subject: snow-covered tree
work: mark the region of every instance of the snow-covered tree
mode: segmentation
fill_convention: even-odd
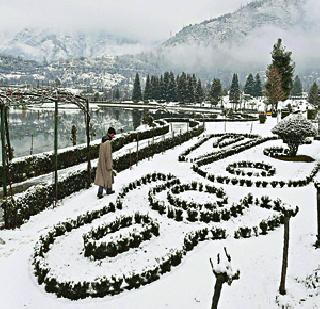
[[[152,92],[151,94],[152,89],[151,88],[151,84],[149,75],[147,75],[146,83],[144,93],[144,100],[146,101],[151,99],[152,97]]]
[[[140,83],[139,75],[137,72],[135,78],[134,83],[132,95],[132,100],[133,102],[137,102],[141,100],[142,100],[141,88]]]
[[[277,68],[273,65],[269,65],[267,72],[266,93],[266,95],[268,99],[268,103],[273,105],[272,106],[272,110],[275,111],[277,110],[277,106],[279,101],[284,101],[286,97],[282,87],[281,80],[281,76]]]
[[[199,78],[198,80],[195,91],[195,100],[198,104],[199,103],[203,102],[204,98],[204,92],[202,86],[201,81]]]
[[[289,150],[289,155],[295,156],[298,150],[299,145],[304,143],[307,137],[316,136],[317,132],[316,128],[313,126],[312,122],[308,120],[300,115],[292,115],[287,117],[280,122],[272,129],[272,133],[278,135],[284,142],[288,144]]]
[[[274,46],[272,54],[272,66],[277,69],[280,75],[281,80],[281,84],[285,99],[288,99],[289,95],[290,95],[293,84],[293,78],[294,70],[295,66],[291,59],[292,53],[285,50],[285,48],[282,44],[282,40],[278,39],[277,43]]]
[[[261,97],[262,95],[262,85],[260,75],[258,72],[255,79],[254,88],[254,96],[257,97]]]
[[[211,86],[210,93],[210,100],[212,104],[217,105],[220,100],[222,93],[222,88],[221,84],[220,79],[214,78],[214,79]]]
[[[301,96],[302,94],[302,86],[301,81],[298,75],[297,74],[294,80],[292,91],[291,95],[292,94],[294,96]]]
[[[311,88],[310,89],[308,97],[308,102],[316,107],[320,106],[319,105],[320,100],[319,95],[319,90],[318,85],[314,82]]]
[[[239,102],[240,98],[240,89],[238,81],[238,76],[237,74],[233,74],[232,82],[231,85],[229,95],[229,100],[230,102],[235,104],[235,105]]]
[[[246,83],[244,89],[244,93],[247,94],[254,96],[255,89],[253,88],[255,88],[255,84],[254,79],[252,74],[250,73],[247,78],[246,81]]]

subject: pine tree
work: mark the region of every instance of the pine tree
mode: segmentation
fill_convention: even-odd
[[[151,98],[154,100],[158,100],[159,98],[159,84],[158,77],[156,76],[152,76],[151,79]]]
[[[222,93],[222,88],[221,84],[220,79],[214,78],[214,79],[211,86],[209,98],[212,104],[217,105],[220,100]]]
[[[231,85],[229,95],[229,100],[230,102],[235,104],[235,105],[239,102],[240,98],[240,90],[238,81],[238,77],[237,74],[233,74],[232,82]]]
[[[301,96],[302,94],[302,86],[301,81],[298,75],[296,75],[294,81],[292,91],[292,96]]]
[[[114,92],[113,98],[115,99],[113,100],[119,101],[120,99],[120,95],[121,97],[120,92],[120,91],[118,87],[117,87]]]
[[[132,101],[134,102],[138,102],[142,100],[141,88],[140,83],[139,75],[137,72],[135,78],[134,83],[132,95]]]
[[[261,97],[262,95],[262,85],[260,75],[258,72],[255,79],[254,88],[254,96],[257,97]]]
[[[195,95],[195,102],[199,103],[203,102],[204,98],[204,92],[202,86],[201,81],[199,78],[196,86]]]
[[[168,95],[168,99],[173,102],[177,101],[177,87],[174,75],[171,71],[169,74],[169,78]]]
[[[282,87],[282,84],[281,75],[276,67],[272,65],[269,65],[267,73],[266,94],[269,103],[272,104],[272,110],[275,111],[277,110],[277,106],[279,101],[284,101],[286,96]]]
[[[165,87],[163,75],[160,76],[159,85],[159,93],[158,100],[165,100]]]
[[[169,84],[170,80],[169,76],[169,72],[165,72],[164,74],[163,81],[163,99],[167,101],[165,102],[169,102],[170,101],[169,94]]]
[[[178,101],[182,103],[185,103],[187,99],[187,77],[185,73],[183,71],[180,77],[178,74],[177,81],[177,93]]]
[[[288,99],[289,95],[290,95],[293,84],[293,80],[294,68],[295,66],[291,58],[292,52],[289,52],[285,51],[285,47],[282,46],[282,40],[278,39],[277,43],[274,46],[273,52],[272,53],[273,65],[277,70],[280,75],[281,80],[281,84],[284,95],[284,100]]]
[[[320,99],[319,96],[319,90],[318,86],[315,81],[310,89],[308,97],[308,102],[314,106],[318,108],[319,108]]]
[[[188,75],[187,76],[187,91],[186,95],[187,99],[187,102],[192,103],[196,102],[195,101],[195,95],[194,80],[192,76]]]
[[[252,74],[250,73],[247,78],[246,83],[244,89],[244,93],[246,94],[250,94],[248,95],[254,96],[255,92],[255,84],[254,79]]]
[[[149,74],[147,76],[145,88],[144,93],[144,100],[147,101],[151,99],[152,99],[152,94],[151,83],[150,79]]]

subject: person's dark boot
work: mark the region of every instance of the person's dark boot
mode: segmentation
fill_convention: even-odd
[[[97,195],[98,199],[102,199],[103,197],[103,195],[101,194],[99,194]]]
[[[113,191],[112,188],[107,188],[107,193],[108,195],[111,194],[115,193],[114,189]]]

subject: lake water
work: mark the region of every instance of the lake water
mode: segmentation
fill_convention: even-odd
[[[11,109],[9,115],[9,126],[11,146],[14,148],[14,157],[18,157],[30,154],[32,148],[33,154],[53,150],[54,144],[54,110],[47,110]],[[143,112],[142,110],[134,110],[115,108],[106,108],[95,111],[91,111],[91,122],[92,126],[90,131],[91,139],[98,139],[105,134],[109,126],[113,126],[118,133],[121,127],[124,132],[133,131],[140,123]],[[84,114],[78,109],[59,109],[58,137],[58,145],[59,149],[72,146],[71,133],[72,126],[75,125],[77,129],[77,144],[86,143]]]

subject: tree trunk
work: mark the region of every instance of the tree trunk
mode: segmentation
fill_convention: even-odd
[[[293,143],[288,143],[289,151],[289,155],[292,156],[296,156],[298,150],[299,144]]]
[[[289,216],[285,216],[284,219],[284,235],[283,254],[282,267],[281,276],[281,280],[279,290],[279,292],[281,295],[285,295],[286,293],[285,286],[286,272],[288,265],[288,261],[289,241],[289,230],[290,218]]]
[[[222,281],[217,278],[216,277],[216,281],[214,289],[214,294],[212,300],[212,305],[211,309],[217,309],[222,287]]]

